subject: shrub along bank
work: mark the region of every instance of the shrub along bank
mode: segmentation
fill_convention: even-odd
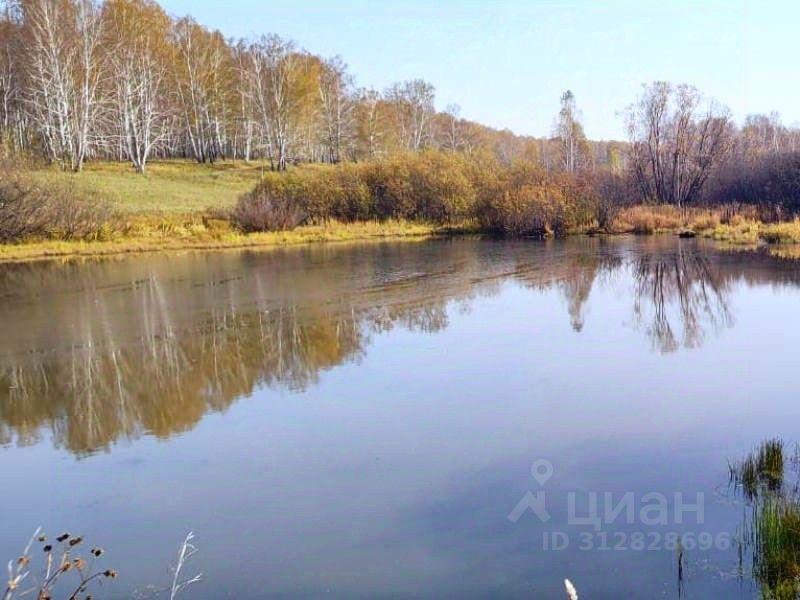
[[[596,219],[596,203],[591,186],[575,179],[549,174],[536,165],[523,163],[503,167],[493,161],[471,159],[461,154],[438,152],[423,152],[415,154],[405,154],[371,162],[305,166],[282,173],[269,173],[248,193],[242,196],[232,214],[234,222],[246,230],[288,229],[303,223],[318,223],[330,219],[348,222],[371,220],[400,219],[450,225],[472,220],[484,231],[513,235],[540,235],[561,234],[577,228],[590,226]]]

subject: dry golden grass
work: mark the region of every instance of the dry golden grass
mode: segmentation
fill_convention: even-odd
[[[273,247],[318,242],[338,242],[394,239],[417,240],[449,234],[473,232],[475,228],[469,224],[451,227],[397,220],[378,222],[343,223],[331,221],[319,225],[301,226],[291,231],[269,232],[245,234],[231,228],[228,222],[197,215],[186,215],[167,219],[148,217],[137,218],[130,222],[125,232],[116,238],[106,241],[45,241],[0,245],[0,262],[32,260],[56,257],[86,257],[168,250],[187,250]]]
[[[761,242],[772,245],[790,246],[800,243],[800,220],[778,223],[764,223],[756,220],[735,216],[726,223],[720,223],[715,227],[703,232],[704,236],[717,240],[739,245],[755,245]]]
[[[772,224],[762,224],[760,227],[760,233],[761,239],[771,244],[796,244],[800,243],[800,220],[796,219],[794,221]]]
[[[625,233],[646,234],[672,232],[672,233],[684,230],[690,230],[698,234],[716,227],[721,223],[724,217],[724,211],[720,208],[695,208],[679,209],[673,206],[665,205],[639,205],[623,209],[615,218],[612,227],[612,233]]]
[[[624,233],[649,234],[663,232],[673,232],[687,226],[688,222],[684,213],[672,206],[637,205],[623,210],[616,216],[610,229],[610,233]]]
[[[702,232],[703,236],[717,241],[729,243],[737,245],[756,245],[759,241],[760,237],[759,235],[761,224],[755,221],[747,219],[738,218],[726,223],[721,223],[715,227]]]
[[[693,213],[688,223],[688,228],[697,233],[699,233],[716,228],[722,221],[722,216],[719,210],[698,210]]]
[[[646,234],[664,232],[680,232],[685,230],[718,241],[743,246],[753,246],[761,243],[786,245],[800,244],[800,220],[777,223],[765,223],[757,219],[754,207],[724,207],[705,209],[687,209],[681,210],[668,206],[639,205],[621,211],[614,221],[611,232]]]

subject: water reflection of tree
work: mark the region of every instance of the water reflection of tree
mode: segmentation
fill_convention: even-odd
[[[310,257],[291,254],[237,278],[207,282],[188,291],[167,269],[141,277],[129,273],[121,278],[135,283],[121,286],[106,280],[114,278],[102,272],[76,271],[71,266],[31,268],[26,278],[24,268],[9,277],[21,288],[17,297],[40,296],[17,323],[9,322],[11,339],[24,340],[25,351],[20,353],[9,340],[0,340],[0,440],[31,444],[49,429],[56,443],[80,454],[106,447],[119,438],[136,437],[145,431],[163,437],[192,427],[207,411],[224,410],[236,399],[262,386],[302,389],[314,384],[324,370],[361,358],[372,334],[398,326],[431,333],[447,327],[447,304],[452,300],[467,300],[487,285],[473,284],[483,271],[482,260],[471,251],[465,262],[462,249],[454,247],[448,261],[464,267],[437,272],[423,271],[425,257],[404,252],[372,262],[346,253],[336,261],[336,270],[303,275]],[[41,293],[41,278],[48,279],[47,290],[78,289],[79,293]],[[208,272],[180,275],[179,280],[209,279]],[[368,285],[356,290],[346,284],[349,278]],[[385,271],[387,261],[398,266],[389,277]],[[26,322],[39,325],[35,332],[26,327]],[[59,327],[41,327],[55,321]]]
[[[590,254],[568,263],[566,275],[559,281],[559,286],[567,302],[567,308],[572,328],[577,332],[582,331],[585,323],[585,312],[591,292],[599,276],[617,269],[623,262],[619,255],[603,253],[601,254]]]
[[[495,246],[477,241],[330,250],[201,256],[179,260],[106,262],[81,267],[73,264],[17,265],[0,269],[0,297],[10,309],[2,320],[4,335],[0,337],[0,442],[33,443],[50,431],[56,444],[82,454],[146,432],[164,437],[192,427],[208,412],[225,410],[232,402],[261,386],[303,389],[314,384],[325,370],[363,357],[373,335],[398,327],[432,333],[447,328],[453,302],[466,308],[476,296],[494,294],[509,280],[533,289],[557,289],[564,297],[573,329],[581,331],[591,290],[630,263],[624,245],[588,240],[566,246],[541,246],[524,243]],[[726,297],[732,280],[737,278],[771,280],[768,269],[744,271],[732,264],[720,266],[701,254],[668,252],[655,248],[633,259],[636,288],[635,310],[640,320],[652,313],[653,323],[648,330],[663,351],[678,347],[673,323],[679,318],[686,345],[701,343],[703,327],[730,323]],[[672,321],[669,306],[680,307]],[[777,280],[792,279],[783,272]]]
[[[571,326],[577,332],[581,332],[584,327],[589,299],[592,291],[598,282],[619,269],[624,262],[619,246],[601,239],[586,238],[575,242],[554,258],[549,256],[547,261],[525,261],[516,276],[530,288],[543,291],[547,290],[554,286],[560,292],[564,299]]]
[[[103,328],[103,319],[85,319],[80,326],[85,343],[57,356],[41,352],[4,369],[8,383],[6,397],[0,396],[0,419],[16,431],[22,441],[34,441],[42,423],[50,423],[56,441],[73,450],[86,451],[106,446],[121,436],[137,436],[142,430],[163,436],[192,427],[208,410],[224,410],[235,398],[251,392],[259,384],[302,388],[313,382],[321,371],[351,359],[362,353],[364,333],[354,316],[328,309],[299,309],[292,307],[241,312],[235,309],[210,311],[197,327],[181,332],[172,326],[162,305],[146,300],[142,304],[142,335],[133,343],[119,344],[112,328]],[[144,296],[158,296],[158,282],[152,282]],[[96,306],[102,316],[102,303]]]
[[[649,319],[646,329],[656,348],[663,352],[672,352],[681,347],[696,347],[703,343],[706,327],[715,331],[731,325],[733,321],[728,302],[730,279],[725,279],[717,266],[713,265],[707,255],[679,249],[673,252],[642,255],[634,261],[633,272],[635,286],[634,316],[640,324]],[[677,320],[678,328],[673,325]]]

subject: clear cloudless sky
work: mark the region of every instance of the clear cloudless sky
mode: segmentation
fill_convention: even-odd
[[[163,7],[173,15],[191,14],[200,22],[233,38],[275,33],[293,40],[301,47],[323,56],[341,55],[361,86],[383,89],[396,81],[422,77],[437,88],[437,109],[454,102],[462,107],[462,116],[498,128],[508,128],[519,134],[545,135],[551,132],[561,93],[568,88],[575,93],[588,137],[595,139],[623,139],[625,127],[618,113],[635,99],[642,83],[658,80],[692,84],[729,107],[739,123],[749,113],[778,111],[787,125],[800,121],[800,1],[736,0],[723,1],[641,0],[570,1],[498,0],[160,0]]]

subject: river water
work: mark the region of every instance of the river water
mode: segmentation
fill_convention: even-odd
[[[723,251],[698,241],[651,237],[537,242],[472,239],[317,246],[274,251],[165,254],[97,261],[0,265],[0,557],[14,558],[38,525],[53,536],[66,530],[106,549],[102,562],[121,572],[94,597],[124,597],[167,585],[179,542],[192,530],[198,550],[184,573],[203,572],[192,598],[441,596],[562,597],[566,577],[588,598],[752,597],[759,593],[743,538],[742,505],[729,486],[729,465],[766,437],[800,440],[797,345],[800,341],[800,266],[758,253]]]

